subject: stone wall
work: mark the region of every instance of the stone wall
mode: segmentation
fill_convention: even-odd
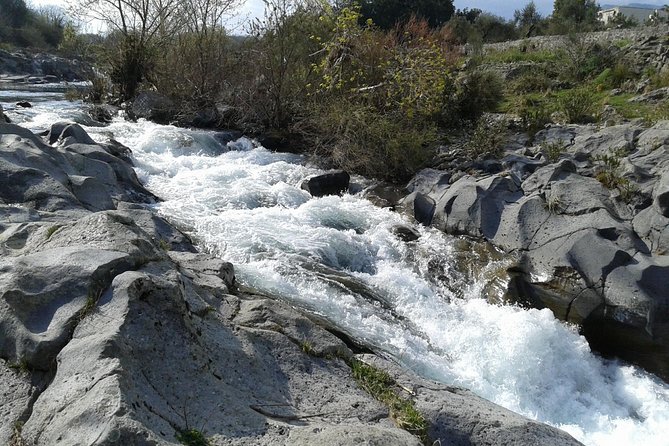
[[[578,34],[580,37],[584,38],[586,42],[613,42],[623,40],[630,40],[635,42],[642,41],[652,38],[664,37],[669,35],[669,25],[653,26],[639,27],[627,29],[613,29],[604,31]],[[555,50],[565,46],[568,41],[568,36],[539,36],[518,40],[484,45],[484,51],[501,51],[510,49],[523,47],[534,50]]]

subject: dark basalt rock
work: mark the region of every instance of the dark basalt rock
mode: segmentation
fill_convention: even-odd
[[[420,234],[415,230],[410,227],[401,225],[398,225],[391,228],[392,233],[394,234],[401,240],[408,243],[420,239]]]
[[[436,204],[434,200],[428,196],[421,193],[416,193],[413,202],[413,209],[415,218],[418,223],[428,226],[432,223],[436,208]]]
[[[166,96],[153,92],[141,92],[133,101],[131,105],[127,110],[128,116],[131,120],[143,119],[162,124],[167,124],[175,120],[175,116],[178,110],[174,102]]]
[[[322,197],[328,195],[338,195],[348,190],[350,179],[350,175],[346,172],[342,170],[312,177],[304,181],[301,186],[302,189],[308,191],[313,197]]]

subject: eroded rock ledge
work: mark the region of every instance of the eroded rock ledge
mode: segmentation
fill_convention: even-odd
[[[19,445],[178,445],[177,433],[196,428],[214,445],[239,444],[343,445],[348,444],[417,445],[420,440],[392,423],[388,408],[364,391],[353,378],[349,364],[354,352],[330,331],[285,304],[262,296],[234,292],[234,271],[232,265],[196,251],[189,239],[146,207],[157,199],[141,186],[131,166],[128,150],[118,145],[96,144],[79,126],[59,123],[43,139],[20,127],[0,123],[0,443]],[[428,422],[430,438],[449,445],[518,444],[564,445],[579,444],[564,432],[526,419],[464,391],[424,381],[373,355],[361,358],[394,375],[403,388],[414,388],[411,397]]]
[[[463,234],[490,242],[518,260],[513,269],[512,293],[514,298],[530,306],[551,309],[558,318],[578,324],[595,350],[640,364],[667,380],[669,375],[669,185],[669,120],[650,127],[634,122],[604,127],[571,125],[550,127],[538,133],[530,145],[524,140],[510,140],[502,159],[474,163],[465,161],[459,148],[444,148],[439,169],[428,169],[418,174],[408,186],[412,192],[403,203],[412,209],[418,221],[453,234]]]

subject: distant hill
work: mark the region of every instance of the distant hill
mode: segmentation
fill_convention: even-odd
[[[619,4],[615,5],[611,4],[604,4],[600,5],[601,9],[606,9],[616,7],[630,7],[648,9],[654,10],[655,9],[660,9],[664,6],[662,5],[649,4],[641,3],[630,3],[625,5]]]

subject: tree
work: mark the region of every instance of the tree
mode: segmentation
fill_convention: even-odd
[[[461,10],[458,9],[455,13],[455,16],[464,18],[468,23],[474,23],[478,17],[482,14],[483,10],[476,8],[468,9],[470,8],[465,8]]]
[[[74,6],[73,13],[80,17],[97,19],[106,23],[111,34],[113,45],[106,54],[111,68],[112,81],[119,87],[120,100],[127,100],[134,97],[141,82],[146,78],[151,66],[151,52],[175,34],[181,25],[180,18],[177,13],[180,4],[179,0],[81,0],[79,4]]]
[[[182,64],[183,83],[194,91],[183,94],[197,101],[207,97],[212,90],[212,85],[220,83],[220,79],[214,79],[213,68],[218,66],[225,36],[223,20],[233,8],[239,4],[239,0],[79,0],[73,11],[79,17],[96,19],[105,22],[109,32],[107,49],[105,53],[112,81],[118,87],[119,99],[126,100],[134,98],[141,83],[152,78],[153,68],[162,62],[168,74],[162,80],[173,76],[170,70]],[[177,65],[165,66],[168,57]]]
[[[407,21],[412,15],[427,20],[431,27],[439,27],[448,21],[453,15],[455,11],[452,0],[363,0],[361,3],[361,17],[363,21],[370,19],[378,26],[382,29],[387,30],[391,29],[399,22]]]
[[[598,19],[597,14],[600,8],[594,0],[555,0],[554,3],[553,18],[557,20],[563,20],[578,24],[596,24]]]
[[[246,77],[255,83],[248,88],[247,98],[242,100],[247,103],[241,108],[251,111],[250,121],[259,128],[281,130],[287,129],[300,109],[294,105],[307,93],[306,86],[310,84],[309,77],[313,71],[310,58],[320,47],[320,39],[325,33],[323,28],[328,26],[333,11],[331,6],[322,0],[263,0],[265,4],[264,16],[252,22],[250,31],[251,37],[247,42],[249,53],[246,57],[247,61],[254,63]]]
[[[521,29],[528,29],[533,26],[535,26],[540,22],[542,18],[537,9],[534,1],[531,1],[521,9],[514,12],[514,21],[517,26]]]
[[[30,12],[24,0],[0,0],[0,10],[2,13],[0,16],[0,24],[14,28],[19,28],[24,26],[27,22],[30,16]]]
[[[160,65],[151,78],[152,82],[157,85],[159,90],[170,94],[175,99],[189,103],[182,106],[189,105],[199,108],[211,107],[218,99],[217,95],[221,90],[226,79],[224,74],[228,64],[225,58],[228,52],[229,40],[224,28],[224,23],[231,13],[241,2],[240,0],[183,0],[177,12],[179,29],[159,58]],[[170,72],[172,67],[179,67],[180,73],[179,79]]]
[[[487,13],[483,13],[479,15],[474,23],[474,28],[480,35],[483,42],[497,42],[516,39],[517,37],[516,30],[513,24],[505,20],[504,18]]]

